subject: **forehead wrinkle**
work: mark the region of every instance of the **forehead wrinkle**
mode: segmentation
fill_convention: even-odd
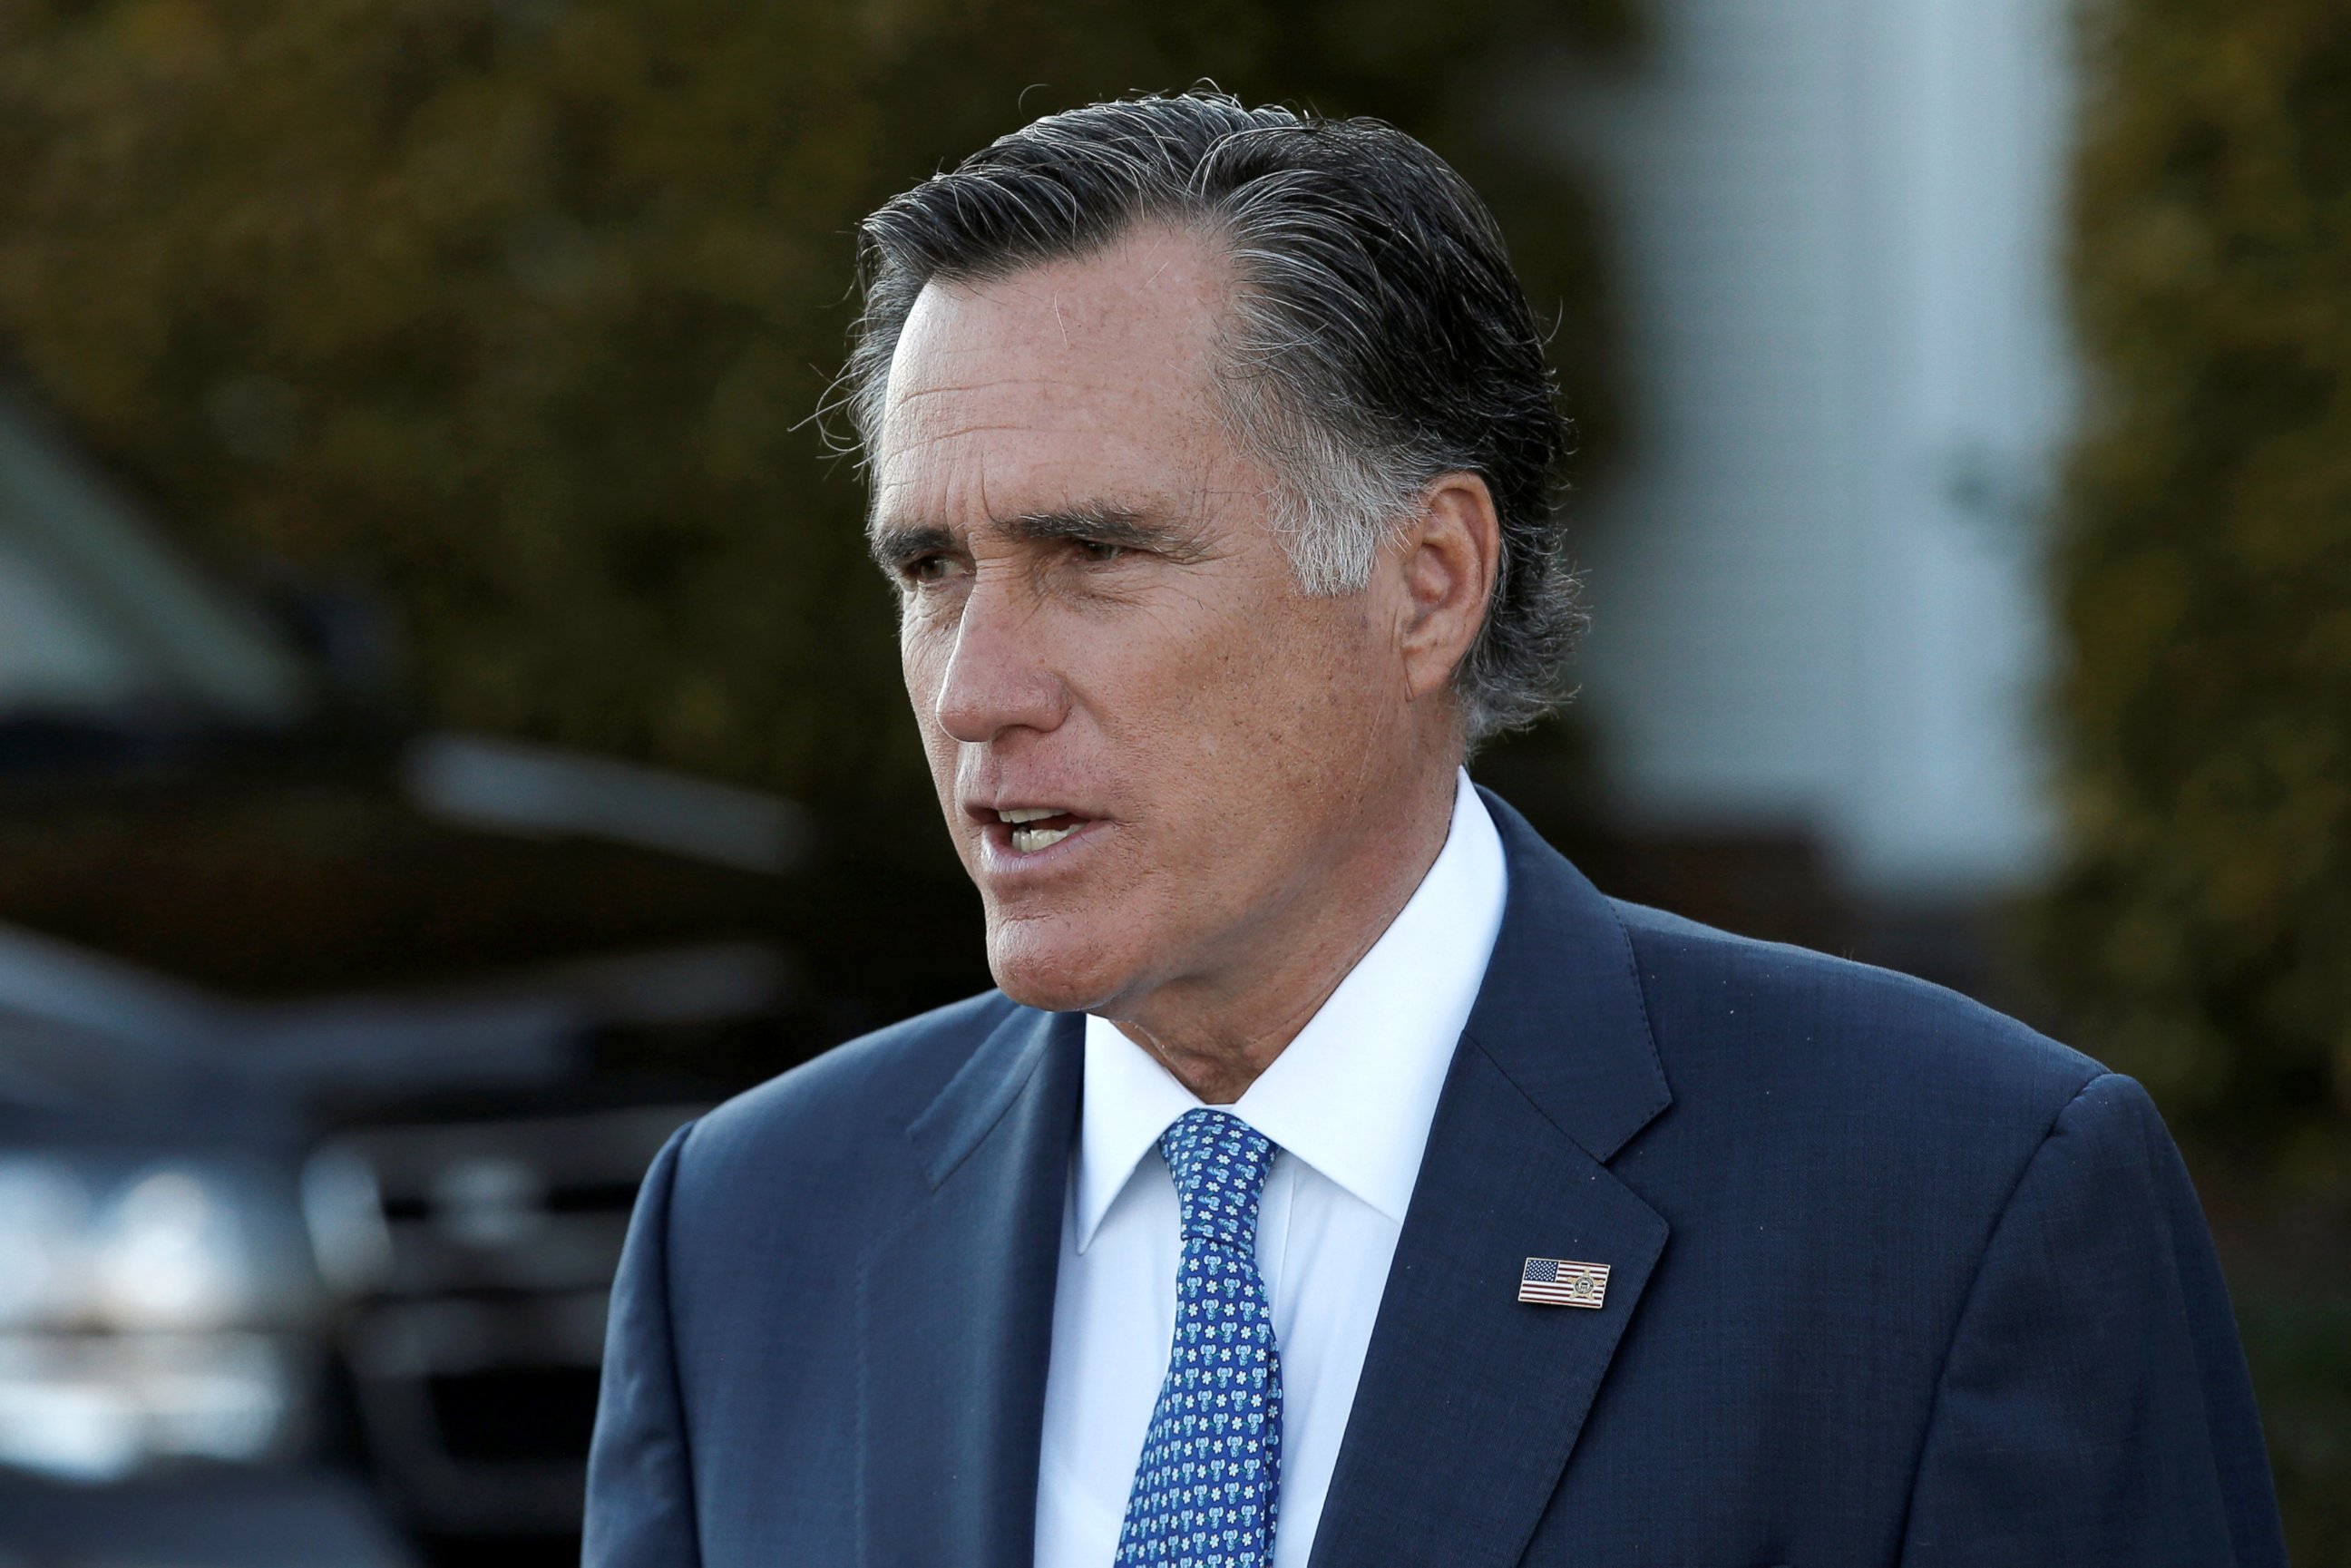
[[[1050,316],[1052,331],[1065,350],[1074,348],[1072,323],[1090,332],[1123,332],[1141,315],[1165,317],[1186,336],[1197,339],[1217,358],[1239,279],[1228,242],[1191,224],[1163,219],[1138,219],[1101,245],[1078,255],[1029,263],[981,276],[934,276],[924,291],[968,304]],[[1121,251],[1131,252],[1139,246],[1154,255],[1149,271],[1107,301],[1081,290],[1089,308],[1070,298],[1071,274],[1087,274]],[[1180,287],[1191,297],[1169,302],[1159,286],[1170,272],[1196,259],[1207,263],[1203,275]],[[1051,375],[989,379],[997,384],[1061,383],[1063,377]],[[951,339],[933,350],[961,359],[979,350]],[[967,384],[944,383],[903,394],[909,399],[935,391],[973,390]],[[893,359],[895,362],[917,335],[910,329],[901,334]],[[909,315],[909,329],[923,303],[918,299]],[[893,362],[887,380],[895,381],[902,368]],[[1030,331],[1040,336],[1045,324],[1040,319]]]
[[[1010,387],[1035,387],[1060,388],[1069,384],[1067,377],[1052,374],[1021,376],[1001,375],[982,376],[975,379],[917,383],[905,391],[892,394],[892,407],[902,407],[944,394],[984,392]]]
[[[1042,375],[915,387],[893,402],[878,444],[882,458],[974,436],[999,434],[1017,436],[1045,434],[1063,422],[1123,435],[1133,434],[1133,422],[1103,420],[1102,399],[1139,386],[1139,378],[1111,384],[1081,378]],[[999,404],[964,405],[964,418],[933,427],[935,400],[1002,392],[1009,388],[1034,394],[1028,407],[1007,411]]]
[[[892,444],[884,457],[898,456],[970,435],[998,434],[1030,434],[1033,427],[1018,422],[976,423],[945,430],[923,432]]]

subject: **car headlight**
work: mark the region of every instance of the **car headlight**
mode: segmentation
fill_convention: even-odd
[[[256,1171],[210,1161],[142,1162],[20,1154],[0,1156],[0,1465],[89,1482],[120,1479],[159,1460],[183,1457],[245,1462],[285,1452],[298,1427],[316,1355],[301,1334],[318,1297],[290,1191]]]
[[[297,1427],[308,1374],[299,1347],[274,1335],[234,1333],[198,1334],[0,1334],[0,1465],[71,1481],[119,1481],[162,1461],[191,1458],[235,1463],[268,1458],[284,1452]]]
[[[113,1197],[92,1230],[90,1302],[99,1319],[116,1329],[193,1332],[221,1329],[248,1320],[256,1305],[265,1270],[248,1227],[223,1183],[190,1167],[163,1167],[141,1174]]]

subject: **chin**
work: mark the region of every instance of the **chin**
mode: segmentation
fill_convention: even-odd
[[[1101,941],[1098,936],[1059,920],[991,924],[987,942],[989,969],[998,988],[1013,1001],[1042,1010],[1058,1012],[1095,1011],[1126,988],[1133,979],[1133,965]]]

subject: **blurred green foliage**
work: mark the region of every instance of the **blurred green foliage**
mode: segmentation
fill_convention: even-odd
[[[2087,16],[2089,92],[2078,168],[2074,296],[2091,375],[2088,430],[2074,453],[2058,564],[2069,663],[2058,695],[2074,860],[2042,925],[2043,964],[2088,1047],[2149,1084],[2207,1177],[2250,1200],[2237,1287],[2298,1563],[2351,1563],[2351,1348],[2339,1300],[2351,1238],[2351,8],[2333,0],[2095,0]],[[2262,1245],[2262,1212],[2300,1216],[2292,1245]]]
[[[2235,1291],[2240,1321],[2255,1382],[2285,1525],[2290,1561],[2300,1568],[2344,1568],[2351,1563],[2351,1302],[2339,1292],[2318,1296],[2244,1287],[2241,1281]]]
[[[2061,689],[2074,864],[2051,915],[2050,967],[2111,1060],[2143,1078],[2183,1132],[2261,1165],[2290,1191],[2351,1196],[2351,11],[2335,0],[2111,0],[2095,14],[2093,91],[2080,163],[2074,292],[2092,374],[2089,430],[2074,454],[2059,573],[2070,659]]]
[[[906,798],[920,765],[897,681],[887,591],[862,556],[860,483],[809,424],[844,349],[855,220],[886,196],[1036,114],[1123,91],[1215,79],[1244,97],[1389,117],[1449,154],[1496,202],[1540,307],[1562,316],[1555,348],[1573,408],[1604,409],[1605,338],[1588,210],[1572,184],[1500,130],[1489,100],[1509,63],[1545,51],[1611,49],[1628,33],[1623,0],[22,0],[0,12],[0,323],[33,384],[213,555],[360,581],[402,617],[432,718],[655,759],[774,787],[821,806]]]

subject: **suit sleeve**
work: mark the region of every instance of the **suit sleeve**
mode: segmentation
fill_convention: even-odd
[[[2072,1568],[2283,1568],[2286,1561],[2266,1457],[2236,1326],[2199,1206],[2172,1142],[2141,1087],[2110,1073],[2091,1081],[2065,1108],[2028,1165],[1994,1229],[1949,1346],[1913,1492],[1906,1534],[1905,1568],[1990,1568],[1990,1564],[2064,1563]]]
[[[658,1154],[642,1186],[611,1295],[605,1356],[589,1469],[584,1529],[583,1568],[695,1568],[699,1554],[689,1455],[674,1356],[667,1275],[669,1207],[678,1156],[691,1125],[679,1129]]]

